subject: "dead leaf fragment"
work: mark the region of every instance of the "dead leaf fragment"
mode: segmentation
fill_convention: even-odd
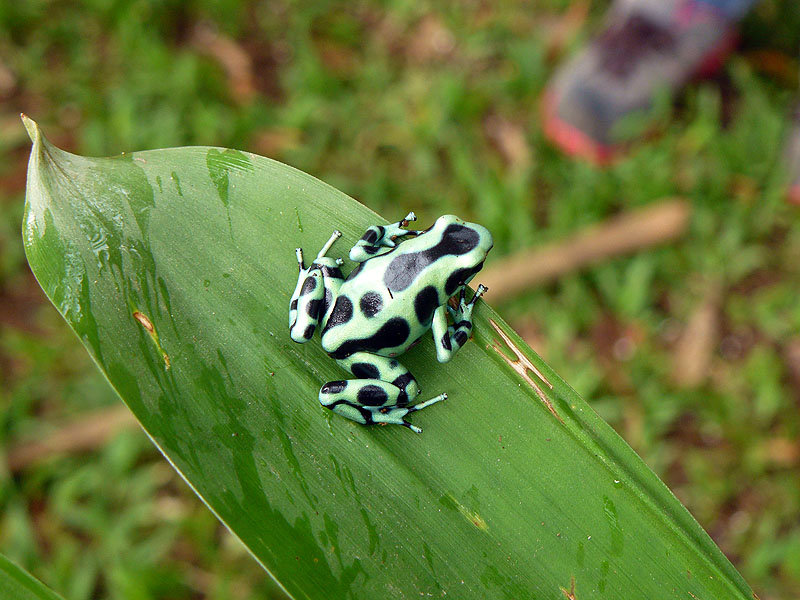
[[[197,24],[192,33],[191,42],[199,51],[216,60],[226,73],[232,97],[238,103],[243,104],[248,102],[255,96],[255,87],[252,62],[250,56],[237,42],[222,34],[209,24]]]
[[[509,168],[513,171],[522,171],[531,164],[531,151],[522,126],[498,115],[490,115],[484,121],[484,132],[488,140],[501,156]]]
[[[672,378],[675,383],[681,387],[690,388],[696,387],[702,384],[708,376],[713,355],[719,336],[719,316],[720,290],[718,285],[713,283],[693,312],[674,348]]]
[[[541,247],[523,251],[493,263],[480,273],[480,282],[490,288],[485,297],[490,301],[503,300],[536,285],[608,258],[635,251],[673,240],[685,232],[688,225],[691,207],[684,199],[665,200],[643,208],[635,209],[601,223],[586,228],[560,242]]]
[[[409,40],[406,54],[413,61],[419,63],[427,63],[446,58],[455,48],[455,38],[451,31],[446,27],[436,15],[427,15],[421,19]]]

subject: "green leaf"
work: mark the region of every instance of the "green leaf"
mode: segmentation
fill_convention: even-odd
[[[64,600],[59,596],[27,572],[9,560],[4,555],[0,554],[0,598],[18,600]]]
[[[474,339],[449,364],[439,365],[429,338],[403,357],[428,397],[446,391],[450,399],[412,416],[422,435],[395,426],[366,428],[330,413],[316,402],[320,385],[345,376],[314,340],[299,346],[288,338],[288,303],[296,282],[295,246],[315,254],[336,227],[345,234],[329,254],[343,257],[368,225],[386,222],[343,194],[308,175],[268,159],[234,150],[196,147],[150,151],[92,160],[54,149],[27,120],[33,142],[23,232],[29,262],[42,287],[158,447],[205,502],[294,598],[565,598],[752,598],[751,590],[704,531],[630,448],[481,301],[476,311]]]

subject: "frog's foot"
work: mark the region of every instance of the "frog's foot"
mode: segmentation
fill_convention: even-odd
[[[410,230],[404,229],[409,226],[410,222],[416,221],[417,217],[413,211],[408,213],[408,215],[398,223],[400,230],[399,235],[395,235],[395,237],[399,237],[404,235],[408,235],[415,236],[420,235],[422,232],[418,230]]]
[[[405,218],[400,221],[401,228],[402,227],[407,227],[409,223],[417,220],[417,217],[413,211],[412,211],[408,213]]]
[[[478,284],[478,288],[472,298],[469,302],[469,304],[474,304],[484,293],[488,291],[488,287],[487,287],[482,284]],[[462,296],[464,292],[462,289]]]
[[[439,402],[447,399],[448,397],[447,393],[442,393],[435,397],[425,401],[421,402],[409,407],[409,412],[415,412]]]
[[[487,291],[486,286],[480,285],[470,301],[466,300],[466,288],[462,287],[459,298],[458,306],[454,308],[448,303],[437,308],[434,314],[432,325],[432,332],[439,362],[448,362],[453,356],[468,340],[472,332],[473,325],[472,320],[472,315],[476,300]],[[449,312],[454,325],[448,325],[447,318]]]
[[[339,287],[344,280],[338,266],[342,260],[325,257],[326,253],[332,245],[341,235],[340,231],[335,231],[309,267],[305,266],[302,248],[296,248],[296,257],[299,271],[297,284],[290,301],[289,320],[290,336],[295,342],[302,343],[309,341],[327,308],[325,299],[336,297]]]
[[[362,237],[350,251],[349,258],[355,262],[363,262],[373,257],[387,253],[399,243],[397,240],[402,237],[419,235],[421,231],[405,229],[411,221],[415,221],[418,217],[411,211],[403,220],[387,225],[370,226]]]
[[[396,239],[405,236],[414,236],[419,235],[422,231],[405,229],[411,224],[409,223],[417,220],[417,215],[412,211],[401,220],[395,223],[386,226],[385,241],[384,243],[394,245]]]
[[[420,410],[447,398],[446,392],[428,400],[412,406],[387,405],[377,406],[365,405],[357,400],[350,400],[340,397],[330,403],[330,398],[325,398],[330,404],[323,403],[323,393],[340,388],[343,383],[346,390],[348,383],[357,383],[358,380],[348,382],[346,381],[331,382],[325,385],[320,392],[320,401],[327,408],[340,415],[362,424],[369,425],[376,424],[380,425],[395,424],[407,427],[416,433],[421,433],[423,429],[405,420],[406,415]]]
[[[477,289],[472,298],[468,302],[466,299],[466,286],[462,287],[459,296],[459,304],[457,309],[449,308],[451,314],[455,318],[459,315],[463,315],[467,313],[471,315],[472,308],[476,302],[488,289],[484,284],[479,284]]]
[[[407,427],[416,433],[421,433],[423,429],[408,422],[404,418],[407,414],[418,411],[431,405],[447,399],[447,394],[443,393],[428,400],[409,407],[384,407],[379,410],[378,413],[373,415],[373,422],[379,424],[389,424],[389,423],[401,425]]]
[[[317,259],[323,258],[327,252],[336,240],[343,234],[338,230],[334,230],[330,238],[324,245],[318,254]]]
[[[471,329],[471,319],[474,306],[477,301],[488,289],[485,285],[480,284],[473,296],[468,302],[466,299],[466,286],[461,288],[457,307],[455,309],[448,302],[447,309],[453,320],[456,330],[461,322],[468,323]]]

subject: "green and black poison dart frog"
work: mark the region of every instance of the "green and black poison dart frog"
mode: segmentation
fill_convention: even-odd
[[[297,343],[309,342],[317,326],[321,327],[321,347],[357,379],[326,382],[319,392],[319,403],[338,414],[362,424],[399,424],[419,433],[421,429],[404,420],[404,416],[447,398],[444,393],[426,401],[411,405],[421,391],[416,379],[395,357],[404,353],[428,330],[432,330],[439,362],[447,362],[468,340],[472,327],[471,316],[476,300],[488,289],[481,284],[470,301],[465,300],[465,286],[481,268],[494,242],[490,233],[484,226],[466,222],[452,215],[441,216],[430,229],[422,231],[404,229],[417,218],[413,212],[392,225],[370,227],[349,253],[350,260],[359,263],[345,280],[339,268],[343,261],[324,256],[341,234],[336,230],[309,267],[305,267],[301,247],[295,251],[299,265],[298,282],[290,302],[290,336]],[[452,308],[447,301],[457,292],[461,294],[457,309]],[[452,316],[453,324],[448,324],[447,313]]]

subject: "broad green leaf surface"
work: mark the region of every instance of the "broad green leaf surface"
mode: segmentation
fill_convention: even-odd
[[[296,281],[295,246],[315,255],[335,227],[344,233],[328,255],[343,257],[369,224],[386,222],[342,193],[301,172],[265,158],[233,150],[199,147],[158,150],[98,159],[81,158],[56,149],[27,121],[33,141],[23,233],[28,259],[39,282],[155,443],[206,503],[294,598],[608,598],[753,599],[751,590],[703,530],[630,448],[482,302],[477,307],[474,338],[447,366],[436,363],[432,340],[426,340],[403,357],[428,397],[446,390],[449,400],[411,416],[423,435],[395,426],[366,428],[330,413],[316,402],[320,385],[345,375],[321,349],[317,338],[302,346],[288,338],[288,303]],[[423,215],[422,227],[439,215]]]
[[[11,600],[64,600],[59,596],[27,572],[0,553],[0,598]]]

